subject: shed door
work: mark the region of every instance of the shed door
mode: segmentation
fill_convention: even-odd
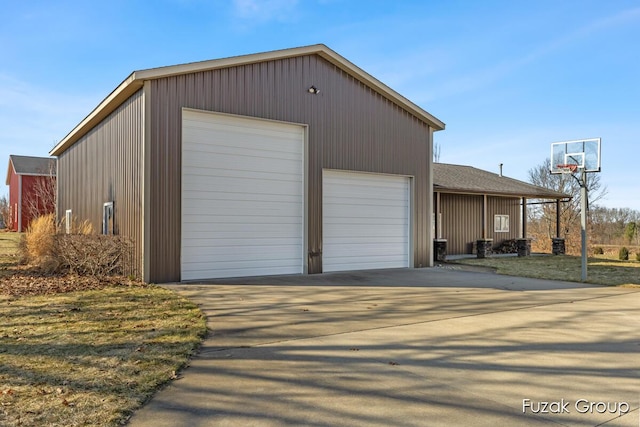
[[[410,267],[410,178],[402,176],[360,173],[324,170],[323,177],[323,272],[368,269]]]
[[[182,164],[182,199],[181,280],[303,273],[304,173],[304,126],[184,109],[183,113]]]

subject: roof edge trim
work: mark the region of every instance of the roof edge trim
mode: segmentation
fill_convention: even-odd
[[[61,154],[83,136],[96,125],[105,118],[127,99],[143,86],[143,81],[137,80],[133,72],[96,107],[48,153],[52,156],[57,156]]]

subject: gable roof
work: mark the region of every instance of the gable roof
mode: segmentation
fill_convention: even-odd
[[[434,191],[473,194],[480,194],[547,199],[561,199],[572,198],[568,195],[511,178],[469,166],[438,163],[433,163],[433,172]]]
[[[163,67],[135,71],[128,77],[113,91],[84,119],[50,151],[50,155],[57,156],[61,154],[101,121],[138,90],[143,87],[145,81],[211,70],[308,55],[318,55],[356,79],[366,84],[377,92],[401,106],[426,122],[436,130],[442,130],[446,127],[443,122],[381,82],[323,44],[267,52]]]
[[[56,175],[56,159],[49,157],[36,157],[30,156],[10,155],[6,181],[6,185],[10,184],[11,169],[13,168],[14,172],[19,175],[24,175],[45,176]]]

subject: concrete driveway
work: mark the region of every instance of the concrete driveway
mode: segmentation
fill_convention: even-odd
[[[268,426],[291,425],[328,426],[442,426],[461,425],[640,426],[640,289],[599,287],[574,283],[525,279],[485,273],[433,268],[226,280],[220,283],[168,286],[199,304],[208,317],[210,333],[190,367],[131,418],[130,426]]]

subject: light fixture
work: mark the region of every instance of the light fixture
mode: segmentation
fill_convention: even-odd
[[[308,92],[312,94],[316,94],[316,95],[321,91],[313,85],[310,88],[309,86]]]

